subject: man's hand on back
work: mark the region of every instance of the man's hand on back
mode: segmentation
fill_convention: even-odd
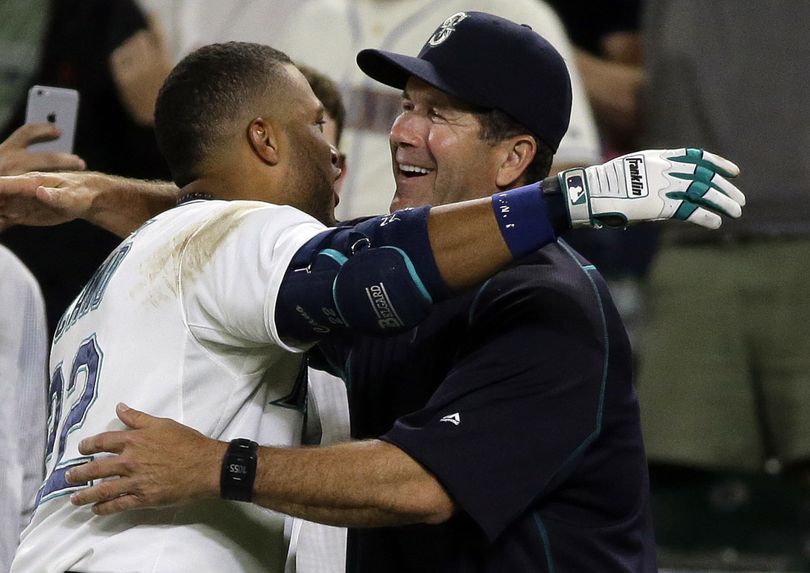
[[[218,496],[220,467],[228,444],[211,439],[188,427],[166,418],[158,418],[120,404],[117,408],[118,417],[128,426],[129,430],[105,432],[85,439],[80,443],[79,450],[84,456],[106,452],[119,454],[115,456],[98,457],[93,461],[71,469],[67,475],[68,483],[83,484],[102,479],[88,488],[81,489],[71,495],[71,502],[76,505],[93,504],[93,512],[99,515],[106,515],[132,509],[181,504],[205,497]]]

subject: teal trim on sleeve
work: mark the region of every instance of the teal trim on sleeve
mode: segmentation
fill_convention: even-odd
[[[608,370],[610,343],[607,325],[607,321],[601,295],[590,273],[598,271],[593,264],[579,266],[583,271],[591,286],[598,305],[604,343],[604,356],[597,413],[596,424],[594,431],[580,446],[575,452],[574,455],[589,445],[598,436],[601,431]],[[563,242],[559,243],[573,260],[577,260],[569,246]]]
[[[319,256],[323,255],[333,259],[341,266],[348,260],[346,256],[334,249],[324,249],[318,253]]]
[[[492,280],[491,278],[485,281],[478,289],[474,297],[469,309],[468,316],[468,324],[472,324],[474,314],[476,310],[481,297],[484,291]]]
[[[591,285],[599,308],[604,346],[603,350],[604,354],[600,387],[595,422],[594,429],[572,453],[566,459],[552,476],[548,483],[554,483],[558,476],[565,475],[568,469],[581,454],[587,448],[597,439],[601,432],[608,370],[610,345],[607,326],[607,321],[601,295],[590,273],[598,271],[594,265],[580,265],[570,247],[560,240],[559,244],[566,252],[580,267]]]
[[[410,258],[405,251],[397,247],[391,246],[383,246],[384,249],[392,249],[399,253],[402,257],[410,274],[411,278],[424,298],[431,304],[433,303],[433,299],[418,274]]]
[[[318,256],[322,255],[330,258],[337,262],[341,267],[348,259],[345,255],[334,249],[324,249],[318,253]],[[335,292],[335,283],[333,280],[332,291],[332,296],[335,308],[342,322],[348,327],[351,326],[341,311]]]
[[[551,551],[550,543],[546,529],[538,512],[534,512],[534,519],[542,540],[546,558],[547,568],[549,573],[555,573],[556,569]]]

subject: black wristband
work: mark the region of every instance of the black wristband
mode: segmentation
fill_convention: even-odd
[[[541,186],[547,209],[548,217],[552,224],[555,232],[558,236],[572,228],[566,205],[566,198],[563,192],[559,181],[556,176],[551,176],[543,180]]]
[[[231,441],[222,463],[220,483],[220,495],[222,499],[250,502],[252,498],[253,487],[256,474],[258,444],[248,439],[239,438]]]

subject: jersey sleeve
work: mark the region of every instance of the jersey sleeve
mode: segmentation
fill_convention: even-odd
[[[279,288],[290,261],[299,248],[326,227],[308,215],[291,207],[233,200],[185,241],[181,250],[180,291],[186,323],[196,338],[203,341],[230,345],[245,346],[274,344],[290,351],[300,351],[306,348],[290,347],[281,340],[274,318]]]
[[[509,281],[515,269],[497,276],[479,294],[471,310],[469,333],[454,366],[423,409],[400,418],[382,439],[395,444],[434,474],[463,511],[492,539],[535,500],[549,494],[567,474],[598,431],[607,353],[599,319],[566,294],[565,288],[531,288],[525,282]]]

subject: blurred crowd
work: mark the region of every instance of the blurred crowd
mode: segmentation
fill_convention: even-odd
[[[354,55],[366,46],[415,55],[440,19],[462,10],[483,10],[532,26],[561,52],[571,71],[574,97],[571,125],[555,157],[554,170],[598,163],[638,148],[701,147],[730,158],[742,168],[737,184],[749,199],[744,217],[711,234],[676,223],[565,237],[604,273],[632,339],[648,459],[661,567],[686,570],[810,571],[810,297],[803,283],[803,262],[810,253],[810,116],[805,94],[810,48],[802,27],[810,20],[810,4],[793,0],[613,0],[207,0],[5,0],[0,7],[0,176],[39,170],[86,169],[145,179],[170,179],[151,130],[152,112],[159,87],[173,65],[192,49],[213,42],[241,40],[273,45],[307,68],[307,78],[327,109],[329,136],[340,149],[343,168],[338,220],[387,212],[393,187],[387,136],[399,108],[399,92],[368,79],[355,65]],[[0,571],[6,570],[38,484],[46,420],[47,342],[62,312],[118,241],[112,234],[78,221],[54,227],[14,227],[0,230],[0,372],[6,392],[0,424]],[[55,136],[48,126],[23,126],[27,91],[34,84],[77,89],[81,95],[73,155],[33,153],[26,146]],[[345,393],[325,381],[313,390],[314,400],[340,405],[340,415],[313,432],[312,444],[349,434]],[[345,537],[335,528],[329,541],[339,548]]]

